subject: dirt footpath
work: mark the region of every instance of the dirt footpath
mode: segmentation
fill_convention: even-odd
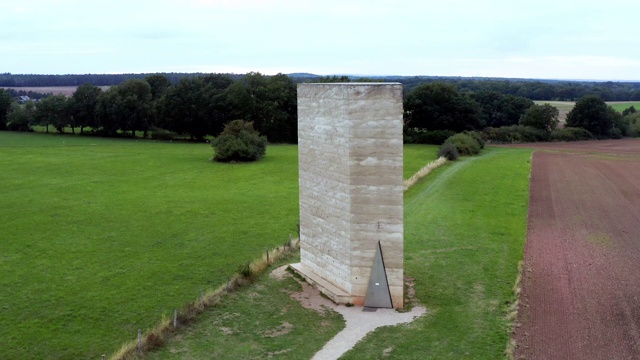
[[[515,359],[640,359],[640,141],[624,141],[616,142],[598,141],[550,145],[560,152],[535,151],[533,158],[527,238],[518,318],[514,334],[516,344]]]

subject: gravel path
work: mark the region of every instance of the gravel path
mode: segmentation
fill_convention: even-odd
[[[303,307],[320,312],[331,310],[338,312],[343,316],[346,322],[345,328],[326,344],[319,352],[314,355],[313,360],[329,360],[336,359],[352,348],[369,333],[382,326],[391,326],[411,322],[426,313],[426,309],[421,306],[414,306],[410,312],[398,312],[393,309],[375,309],[375,311],[364,311],[364,308],[355,306],[349,307],[342,305],[337,305],[331,301],[321,296],[317,290],[305,282],[298,280],[303,289],[300,293],[291,293],[291,297],[299,301]],[[283,266],[274,270],[271,275],[278,278],[290,275],[285,271],[287,266]]]
[[[337,359],[343,354],[355,346],[357,342],[363,338],[370,332],[379,327],[396,325],[411,322],[427,312],[424,307],[414,307],[410,312],[400,313],[392,309],[378,309],[374,312],[363,311],[363,307],[350,307],[333,305],[333,309],[341,314],[346,319],[346,327],[322,348],[312,359],[317,360],[324,360]]]

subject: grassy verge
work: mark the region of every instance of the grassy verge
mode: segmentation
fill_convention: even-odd
[[[518,274],[517,264],[522,259],[526,228],[530,163],[530,150],[488,148],[483,155],[445,164],[405,193],[405,274],[415,279],[416,296],[428,309],[427,315],[408,325],[379,329],[366,338],[343,357],[347,359],[362,359],[381,358],[385,352],[391,358],[404,359],[497,359],[502,358],[509,339],[509,323],[507,316],[509,305],[514,299],[513,286]]]
[[[157,351],[147,354],[146,359],[199,359],[214,358],[237,359],[263,359],[273,357],[281,359],[304,359],[316,352],[337,333],[344,327],[344,321],[338,313],[328,310],[323,314],[302,307],[298,301],[291,298],[289,293],[301,291],[301,286],[291,276],[281,280],[277,280],[265,273],[260,277],[259,281],[250,286],[223,298],[218,305],[208,310],[199,317],[197,323],[183,330]],[[298,259],[290,259],[287,263],[299,261]]]

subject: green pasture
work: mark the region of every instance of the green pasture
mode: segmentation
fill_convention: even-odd
[[[251,164],[220,164],[209,161],[213,154],[210,145],[115,139],[52,134],[0,132],[0,182],[2,189],[0,200],[0,274],[0,347],[3,359],[45,359],[98,358],[104,353],[110,354],[135,337],[138,330],[151,328],[163,316],[169,316],[175,308],[195,299],[202,289],[219,287],[243,263],[260,255],[267,249],[283,243],[296,231],[298,214],[297,147],[292,145],[269,145],[264,160]],[[435,158],[436,147],[413,145],[407,147],[405,171],[411,174]]]
[[[640,101],[635,101],[637,102],[608,102],[608,104],[612,106],[616,111],[622,112],[626,109],[632,106],[638,111],[640,111]]]
[[[572,110],[576,103],[572,101],[560,101],[542,100],[538,100],[533,103],[540,105],[545,104],[549,104],[557,108],[558,108],[562,117],[563,113],[566,117],[566,113]],[[621,112],[630,107],[633,106],[638,110],[640,110],[640,101],[622,101],[620,102],[607,102],[607,104],[613,107],[617,111]]]
[[[100,358],[101,354],[114,352],[123,343],[135,337],[138,329],[150,328],[164,315],[197,297],[201,289],[217,287],[244,262],[256,257],[266,249],[285,242],[297,227],[297,154],[295,146],[270,146],[266,157],[260,163],[225,165],[211,162],[212,150],[207,144],[155,143],[149,141],[119,140],[36,134],[16,134],[0,132],[0,158],[2,193],[0,200],[0,220],[2,224],[0,262],[0,307],[0,347],[4,359],[51,359]]]
[[[405,275],[414,278],[417,299],[428,308],[428,314],[408,325],[379,329],[345,355],[344,359],[360,359],[381,358],[386,348],[391,358],[406,359],[501,359],[509,339],[509,322],[506,317],[508,307],[515,298],[513,288],[517,274],[517,264],[522,259],[525,240],[531,151],[526,149],[488,148],[479,156],[464,158],[439,168],[405,193]]]
[[[513,288],[517,274],[517,264],[522,259],[525,237],[531,151],[526,149],[488,148],[481,155],[448,163],[435,171],[405,193],[405,275],[414,279],[417,300],[428,309],[426,315],[410,324],[376,330],[345,355],[344,359],[376,359],[380,358],[409,359],[501,359],[508,342],[510,326],[507,314],[515,298]],[[298,286],[289,282],[277,282],[265,275],[259,282],[243,290],[221,306],[206,312],[197,323],[182,332],[157,352],[150,354],[150,359],[178,359],[228,356],[232,358],[260,359],[275,354],[282,359],[310,358],[331,336],[327,329],[336,334],[342,327],[343,321],[328,314],[324,316],[303,308],[282,291],[296,291]],[[265,332],[285,323],[290,324],[291,332],[274,339],[264,337]]]

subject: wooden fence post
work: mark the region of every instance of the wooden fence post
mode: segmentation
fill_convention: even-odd
[[[175,309],[174,312],[173,324],[174,328],[177,328],[177,309]]]

